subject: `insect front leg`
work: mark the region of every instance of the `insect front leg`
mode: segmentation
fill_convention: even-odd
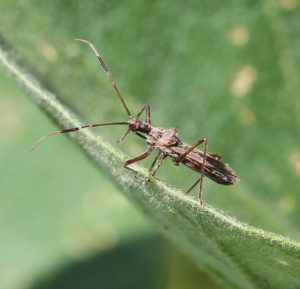
[[[136,162],[140,161],[146,158],[152,153],[153,149],[154,148],[149,148],[147,152],[143,153],[143,154],[132,159],[127,160],[123,165],[123,167],[132,171],[136,173],[138,172],[134,169],[130,167],[127,166],[129,165]]]
[[[150,108],[150,105],[147,104],[143,106],[141,110],[140,110],[136,116],[137,120],[139,118],[145,109],[146,109],[146,121],[150,126],[151,124]]]

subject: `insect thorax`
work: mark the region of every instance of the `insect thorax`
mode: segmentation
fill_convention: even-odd
[[[147,143],[153,147],[158,147],[156,148],[162,147],[166,147],[175,145],[179,143],[178,135],[176,130],[177,129],[173,128],[166,130],[162,128],[156,127],[152,127],[148,135],[147,136]]]

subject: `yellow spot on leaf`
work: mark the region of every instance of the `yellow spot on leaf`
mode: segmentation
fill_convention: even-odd
[[[289,263],[281,259],[278,259],[277,262],[282,265],[287,266],[289,265]]]
[[[300,177],[300,150],[295,150],[290,156],[288,160],[289,165],[292,171],[296,176]]]
[[[299,4],[299,0],[278,0],[278,3],[280,7],[284,10],[289,11],[295,9]]]
[[[249,34],[248,30],[245,26],[241,25],[235,25],[229,30],[228,35],[229,42],[233,45],[239,46],[243,46],[247,44],[249,40]]]
[[[233,95],[238,98],[245,96],[252,88],[255,80],[256,80],[257,76],[257,71],[253,66],[249,65],[246,65],[240,69],[236,74],[232,83],[231,88],[230,90]]]
[[[39,42],[38,48],[39,50],[48,61],[53,62],[57,60],[57,52],[53,46],[46,42],[41,42],[40,44]]]

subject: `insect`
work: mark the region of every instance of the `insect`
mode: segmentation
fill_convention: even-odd
[[[155,127],[151,126],[150,107],[148,104],[144,105],[135,117],[132,116],[113,79],[107,67],[96,49],[92,43],[86,40],[80,39],[74,39],[88,44],[95,54],[111,82],[123,106],[129,117],[129,121],[125,122],[119,122],[95,124],[90,124],[79,127],[65,129],[44,135],[33,147],[31,151],[33,151],[46,137],[58,134],[74,132],[86,128],[102,126],[123,125],[129,126],[127,130],[120,140],[120,142],[124,142],[129,133],[132,132],[136,135],[146,140],[149,149],[144,153],[134,158],[127,160],[122,167],[136,172],[136,170],[129,165],[142,160],[150,156],[154,149],[158,149],[158,154],[154,160],[148,172],[154,177],[157,171],[167,157],[170,157],[175,165],[177,166],[181,163],[191,169],[201,174],[197,180],[186,193],[188,193],[198,184],[200,185],[198,199],[202,205],[202,188],[204,175],[215,182],[224,185],[231,185],[239,182],[239,179],[231,168],[226,164],[220,161],[222,155],[218,154],[211,154],[207,153],[207,139],[202,137],[192,146],[184,143],[178,138],[177,127],[168,129],[164,129],[159,127]],[[196,148],[204,142],[204,150],[203,152]],[[140,120],[140,117],[145,110],[146,120]]]

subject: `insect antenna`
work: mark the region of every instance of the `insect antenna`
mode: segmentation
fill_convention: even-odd
[[[132,117],[132,116],[120,93],[109,71],[107,67],[96,49],[92,43],[86,40],[77,38],[73,40],[75,40],[83,42],[88,44],[91,48],[97,57],[101,65],[109,78],[121,101],[126,111],[130,118]]]
[[[64,133],[68,133],[80,130],[85,128],[102,126],[119,125],[127,125],[130,123],[126,122],[113,122],[115,123],[111,123],[93,124],[85,125],[80,127],[76,127],[62,130],[47,134],[48,135],[45,135],[37,141],[35,145],[32,147],[31,152],[36,149],[37,146],[47,137],[58,134]]]

